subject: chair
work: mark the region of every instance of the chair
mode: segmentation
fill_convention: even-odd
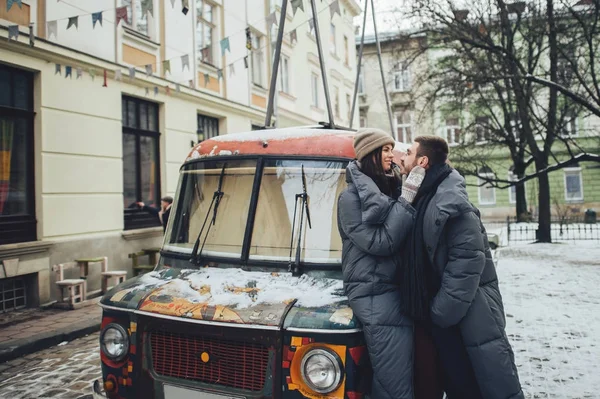
[[[141,251],[135,253],[131,253],[127,256],[132,259],[132,269],[135,276],[144,273],[152,271],[156,266],[157,261],[156,257],[160,249],[144,249]],[[151,264],[140,264],[139,258],[144,256],[148,256],[148,262]]]
[[[53,266],[53,270],[56,274],[56,283],[58,290],[59,302],[68,304],[72,308],[74,308],[76,302],[82,303],[81,302],[85,301],[87,288],[86,280],[81,278],[73,279],[64,279],[64,270],[75,268],[79,269],[79,266],[77,262],[67,262]],[[67,301],[65,301],[64,292],[65,288],[66,288],[68,295]]]
[[[101,276],[102,280],[101,287],[101,292],[102,294],[106,293],[109,289],[108,284],[110,279],[114,278],[116,281],[116,285],[120,284],[126,280],[127,271],[121,270],[108,271],[108,257],[103,257],[102,263]]]

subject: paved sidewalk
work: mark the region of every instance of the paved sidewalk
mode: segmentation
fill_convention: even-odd
[[[43,309],[27,309],[0,316],[0,373],[2,370],[2,363],[58,344],[64,341],[69,341],[100,330],[101,310],[96,300],[89,305],[75,310]]]

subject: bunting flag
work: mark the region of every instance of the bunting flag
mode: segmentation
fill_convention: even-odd
[[[70,17],[68,20],[67,30],[70,29],[71,26],[75,26],[78,31],[78,16],[73,16],[75,17]]]
[[[295,29],[290,32],[290,42],[293,44],[295,40],[297,43],[297,33],[296,29]]]
[[[208,73],[204,73],[204,84],[205,88],[209,83],[210,81],[210,77]]]
[[[302,11],[304,11],[303,0],[291,0],[293,15],[295,16],[296,13],[298,8],[302,9]]]
[[[202,61],[203,60],[204,60],[208,61],[209,59],[210,51],[209,47],[206,47],[201,50]]]
[[[246,34],[246,48],[249,50],[253,49],[252,48],[252,37],[250,27],[247,27],[245,32]]]
[[[13,40],[18,40],[19,34],[19,26],[17,25],[10,25],[12,26],[8,26],[8,31],[9,39],[10,41],[13,37],[15,39]]]
[[[176,92],[179,93],[180,93],[181,89],[180,90],[180,85],[178,84],[176,84]]]
[[[76,70],[76,79],[78,79],[82,77],[82,74],[83,72],[81,67],[77,67]]]
[[[193,89],[194,87],[194,83],[193,79],[190,79],[188,83],[189,83],[189,87]]]
[[[148,96],[149,94],[149,89],[147,86],[145,89],[145,96]]]
[[[266,20],[269,32],[271,30],[273,25],[278,26],[277,20],[276,13],[274,10],[267,18]]]
[[[70,66],[65,66],[65,78],[70,77],[72,80],[72,67]]]
[[[88,72],[93,81],[94,81],[96,76],[96,72],[95,70],[90,68],[89,70],[88,68]]]
[[[153,68],[152,64],[146,64],[145,67],[146,75],[149,77],[153,75]]]
[[[114,79],[117,81],[122,81],[122,71],[119,69],[114,71]]]
[[[189,54],[188,54],[181,56],[182,70],[183,71],[187,65],[189,71],[190,68],[189,65]]]
[[[95,29],[95,26],[98,21],[102,27],[103,18],[103,14],[102,11],[91,14],[92,15],[93,29]]]
[[[170,60],[164,60],[163,63],[163,69],[165,76],[168,71],[171,75],[171,71]]]
[[[249,66],[248,63],[248,56],[245,56],[244,59],[244,65],[247,70]]]
[[[34,25],[30,23],[29,28],[29,43],[30,47],[34,47],[35,43]]]
[[[48,38],[50,38],[53,34],[56,40],[57,38],[57,21],[55,20],[56,21],[51,21],[47,23],[48,31]]]
[[[14,3],[16,2],[20,9],[21,7],[22,9],[22,0],[7,0],[7,12],[10,11],[11,8],[13,4]]]
[[[175,2],[175,0],[170,0],[172,7],[173,8],[174,8]]]
[[[336,13],[337,13],[341,16],[339,1],[340,0],[336,0],[329,4],[330,13],[330,17],[332,20],[335,14]]]
[[[129,23],[127,12],[127,7],[125,6],[120,7],[116,8],[116,25],[118,26],[121,20],[125,20],[125,21],[128,25]]]
[[[221,50],[222,56],[224,56],[227,49],[229,52],[231,52],[230,48],[230,44],[229,37],[226,37],[220,41]]]
[[[103,83],[102,87],[107,87],[107,71],[105,68],[103,71]]]
[[[217,76],[218,80],[221,80],[223,77],[223,71],[222,69],[218,69],[217,72]]]
[[[146,12],[153,16],[153,0],[142,0],[141,3],[141,5],[142,15],[146,16]]]
[[[129,79],[132,80],[136,77],[135,76],[136,71],[134,67],[129,67]]]
[[[189,11],[189,0],[182,0],[182,13],[186,16]]]
[[[59,64],[55,64],[55,75],[57,74],[61,75],[61,65]]]
[[[155,86],[154,89],[154,95],[157,96],[159,92],[159,90],[157,86]]]
[[[234,65],[232,62],[229,66],[230,70],[229,76],[235,75],[235,72]]]

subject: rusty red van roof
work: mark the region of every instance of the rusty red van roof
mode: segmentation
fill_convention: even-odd
[[[333,157],[354,159],[355,155],[353,145],[354,131],[346,130],[337,130],[327,129],[312,126],[308,127],[299,127],[253,131],[249,132],[228,134],[208,139],[196,145],[190,152],[186,161],[213,156],[236,155],[299,155]]]

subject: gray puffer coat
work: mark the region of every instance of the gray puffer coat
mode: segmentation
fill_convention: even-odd
[[[481,392],[485,399],[494,399],[523,398],[513,353],[505,331],[505,315],[497,277],[485,230],[480,220],[478,210],[469,202],[463,177],[454,170],[439,186],[436,193],[426,209],[424,221],[424,236],[425,246],[435,273],[440,280],[441,288],[432,300],[431,309],[432,322],[442,328],[458,325]]]
[[[414,219],[414,208],[402,199],[397,201],[381,193],[373,180],[361,172],[355,161],[347,167],[346,174],[347,188],[338,198],[338,227],[343,241],[342,260],[344,287],[351,308],[362,324],[374,375],[371,397],[375,399],[413,399],[413,321],[401,313],[401,299],[397,278],[401,260],[397,253],[412,230]]]

